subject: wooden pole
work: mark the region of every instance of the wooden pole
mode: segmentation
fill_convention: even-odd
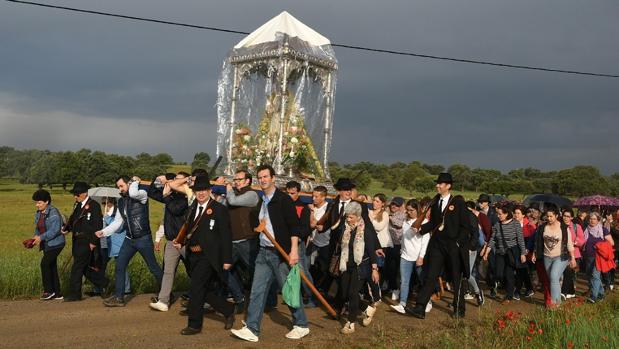
[[[309,287],[313,294],[317,297],[320,302],[325,308],[328,314],[334,317],[338,317],[335,311],[327,301],[323,297],[320,293],[310,281],[304,273],[302,269],[299,269],[300,276],[305,284]],[[289,256],[277,242],[274,238],[268,231],[266,227],[266,221],[262,220],[257,228],[253,229],[257,232],[263,233],[271,242],[278,251],[284,258],[288,264],[290,261]]]

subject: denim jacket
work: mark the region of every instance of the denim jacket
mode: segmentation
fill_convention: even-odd
[[[61,232],[62,218],[58,209],[49,204],[45,210],[45,232],[39,235],[37,227],[36,226],[40,216],[40,212],[37,210],[34,221],[35,227],[34,232],[34,236],[40,236],[41,242],[44,242],[44,250],[50,250],[64,246],[65,242],[65,237]]]

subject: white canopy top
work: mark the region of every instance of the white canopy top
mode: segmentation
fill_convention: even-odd
[[[276,41],[276,33],[284,33],[291,37],[296,37],[309,43],[316,46],[328,45],[331,42],[326,38],[298,20],[287,12],[283,12],[270,20],[254,31],[242,40],[234,47],[235,49],[244,48],[263,43]]]

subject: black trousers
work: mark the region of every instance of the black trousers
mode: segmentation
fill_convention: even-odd
[[[359,277],[359,267],[348,265],[346,271],[341,274],[339,280],[338,294],[336,298],[336,302],[335,306],[338,312],[341,312],[344,304],[348,301],[348,311],[347,320],[352,323],[356,321],[358,314],[366,309],[361,309],[362,305],[359,294],[366,281]]]
[[[310,267],[310,271],[313,279],[317,287],[325,292],[327,292],[330,285],[332,281],[332,277],[330,275],[328,271],[329,265],[330,263],[329,246],[319,247],[311,243],[308,246],[306,254],[309,256],[315,251],[317,251],[317,256],[314,264]]]
[[[388,247],[384,249],[385,255],[385,265],[383,269],[383,275],[387,282],[389,290],[396,290],[401,287],[397,281],[398,274],[400,269],[400,257],[401,245],[394,245],[394,247]]]
[[[507,262],[508,257],[507,253],[502,255],[497,253],[495,256],[495,272],[494,276],[495,278],[495,282],[504,282],[506,293],[508,299],[512,299],[514,294],[515,282],[515,268]]]
[[[523,285],[524,285],[527,292],[533,290],[532,282],[531,279],[531,275],[529,271],[529,263],[527,262],[520,268],[516,269],[515,292],[520,292]]]
[[[568,266],[564,271],[563,276],[563,280],[561,288],[561,293],[564,294],[572,294],[572,295],[576,293],[575,288],[575,278],[576,274],[574,270]]]
[[[64,247],[64,245],[60,246],[60,247],[45,251],[42,258],[40,263],[44,292],[49,293],[55,293],[57,297],[62,294],[58,272],[57,265],[57,259]]]
[[[465,311],[464,291],[463,293],[461,286],[463,267],[460,255],[459,247],[452,241],[431,240],[424,259],[424,264],[427,264],[427,273],[422,287],[418,294],[416,302],[416,306],[424,309],[431,297],[437,283],[437,279],[444,269],[452,281],[453,280],[454,291],[453,310],[463,315]]]
[[[74,238],[73,241],[72,253],[74,260],[71,270],[70,281],[70,297],[81,298],[82,278],[84,276],[96,286],[102,288],[106,287],[109,281],[101,270],[96,271],[89,267],[93,251],[90,250],[89,241],[88,239]]]
[[[188,326],[197,329],[201,329],[203,324],[204,304],[206,302],[214,308],[217,312],[222,313],[225,317],[232,315],[234,311],[234,305],[228,302],[222,295],[218,294],[215,284],[222,281],[216,271],[205,256],[190,253],[189,258],[191,267],[190,298],[187,310],[188,314]]]

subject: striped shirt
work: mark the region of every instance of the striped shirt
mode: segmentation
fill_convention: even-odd
[[[494,225],[492,229],[492,236],[489,245],[490,249],[501,255],[506,254],[505,247],[511,248],[515,246],[519,246],[521,255],[525,254],[525,247],[521,224],[513,219],[511,221],[503,224],[499,222]],[[500,226],[502,226],[503,235],[502,235]]]

